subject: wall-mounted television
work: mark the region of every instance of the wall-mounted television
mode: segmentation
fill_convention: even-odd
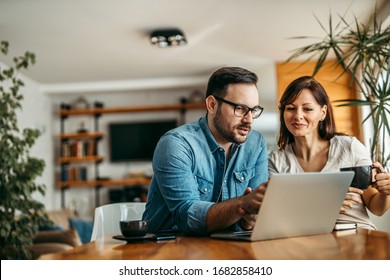
[[[177,127],[177,120],[162,120],[160,121],[128,122],[124,123],[111,123],[108,125],[109,137],[109,153],[111,162],[145,161],[151,161],[152,159],[155,148],[158,141],[163,134],[169,130]]]

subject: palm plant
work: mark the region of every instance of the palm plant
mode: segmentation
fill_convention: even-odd
[[[385,167],[390,161],[390,153],[385,154],[385,144],[389,145],[390,125],[389,127],[390,99],[390,26],[384,27],[383,22],[378,20],[376,9],[366,24],[362,23],[355,17],[352,23],[348,23],[344,18],[345,16],[339,16],[339,20],[336,25],[333,24],[332,15],[329,16],[328,29],[316,18],[321,27],[325,31],[326,36],[318,42],[296,49],[287,61],[303,56],[307,57],[305,61],[310,61],[315,58],[316,64],[312,75],[315,76],[318,71],[323,67],[324,63],[329,56],[333,54],[337,64],[341,65],[344,71],[341,75],[348,73],[351,75],[351,86],[354,85],[362,98],[337,100],[338,106],[369,106],[370,110],[369,114],[364,118],[363,123],[371,119],[373,127],[373,133],[370,145],[372,160],[380,162]],[[297,39],[306,39],[311,37],[305,36],[293,38]]]

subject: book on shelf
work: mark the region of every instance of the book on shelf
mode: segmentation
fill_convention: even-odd
[[[61,181],[66,182],[83,181],[87,181],[88,179],[88,174],[87,167],[83,166],[77,166],[73,167],[67,166],[65,165],[62,170],[61,173]]]
[[[61,181],[68,181],[68,166],[66,165],[64,165],[61,170]]]
[[[71,155],[71,149],[69,143],[62,143],[61,146],[61,157],[70,157]]]
[[[90,139],[90,141],[89,139],[87,143],[86,141],[86,155],[91,156],[97,155],[96,154],[96,141],[94,139]]]
[[[334,227],[335,232],[336,231],[345,230],[355,229],[357,228],[357,224],[354,222],[337,222]]]
[[[62,143],[61,146],[61,156],[64,157],[76,157],[80,158],[88,156],[92,156],[96,155],[96,144],[95,140],[91,139],[89,140],[80,140]]]

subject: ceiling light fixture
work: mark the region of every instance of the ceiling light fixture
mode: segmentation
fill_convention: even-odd
[[[173,28],[169,29],[161,29],[155,30],[150,33],[150,41],[152,44],[162,48],[172,46],[176,46],[183,45],[187,44],[187,41],[182,31],[176,28]]]

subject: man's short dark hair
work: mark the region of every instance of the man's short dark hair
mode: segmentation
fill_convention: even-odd
[[[237,84],[244,83],[253,84],[257,87],[258,76],[254,73],[250,71],[243,68],[237,67],[224,67],[217,70],[213,73],[209,79],[206,92],[206,98],[211,95],[214,95],[222,98],[226,96],[227,90],[229,84]]]

